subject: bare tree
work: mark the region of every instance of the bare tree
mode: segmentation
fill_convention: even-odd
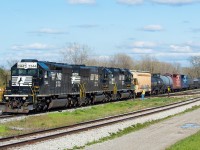
[[[200,56],[191,56],[189,59],[189,60],[192,65],[192,66],[196,67],[200,67]]]
[[[90,57],[87,61],[86,65],[91,66],[100,66],[109,67],[109,62],[110,58],[108,57],[100,57],[102,56],[98,57],[99,56],[95,57]]]
[[[0,87],[7,86],[5,85],[7,81],[7,76],[9,75],[9,71],[7,71],[3,66],[1,67],[0,68]]]
[[[146,55],[144,56],[142,56],[140,61],[137,66],[138,68],[138,70],[150,71],[152,73],[157,72],[156,67],[157,69],[158,64],[158,60],[154,57],[153,57]]]
[[[197,77],[195,71],[194,73],[194,69],[191,67],[183,67],[182,69],[182,73],[187,75],[192,78],[193,78]]]
[[[200,56],[192,56],[192,58],[191,56],[189,60],[192,66],[191,68],[193,73],[192,76],[195,77],[200,77]]]
[[[82,45],[77,43],[70,43],[67,47],[62,50],[61,53],[63,60],[61,60],[67,63],[74,64],[85,64],[87,62],[89,55],[90,48],[86,45]]]
[[[134,61],[130,56],[123,53],[119,53],[110,58],[109,66],[112,67],[125,68],[129,69],[133,69]]]
[[[181,65],[178,63],[174,63],[173,66],[173,72],[171,73],[177,74],[181,72]]]

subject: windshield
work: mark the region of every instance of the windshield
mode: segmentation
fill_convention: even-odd
[[[15,76],[22,75],[35,76],[37,75],[37,69],[12,69],[12,75]]]

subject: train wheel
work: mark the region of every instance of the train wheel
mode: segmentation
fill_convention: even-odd
[[[82,99],[78,97],[77,100],[77,106],[80,107],[83,105],[83,99]]]
[[[47,104],[43,107],[43,111],[46,111],[48,107]]]
[[[133,95],[133,99],[137,98],[136,97],[136,93],[134,91]]]
[[[110,96],[106,94],[105,96],[105,100],[102,102],[107,102],[111,101],[111,100]]]
[[[117,93],[116,98],[117,101],[119,101],[121,97],[119,93]]]
[[[90,98],[86,98],[88,99],[88,105],[91,105],[92,102]]]
[[[70,98],[68,98],[65,106],[67,109],[70,105]]]
[[[79,106],[78,105],[78,101],[79,100],[75,99],[73,105],[75,107]]]
[[[71,101],[71,107],[76,107],[78,103],[78,100],[76,98],[72,98]]]

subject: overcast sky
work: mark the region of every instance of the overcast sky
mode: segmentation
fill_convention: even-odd
[[[1,65],[5,65],[7,60],[27,58],[35,58],[41,60],[55,61],[59,59],[59,55],[61,50],[66,47],[68,43],[76,42],[82,44],[87,45],[92,49],[91,56],[111,56],[117,53],[125,53],[138,60],[142,55],[154,56],[161,61],[174,63],[177,62],[184,66],[189,66],[188,56],[200,55],[200,0],[1,0],[0,11],[0,57]]]

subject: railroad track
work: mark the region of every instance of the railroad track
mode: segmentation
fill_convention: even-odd
[[[121,123],[120,122],[138,118],[154,114],[164,111],[172,109],[183,106],[200,101],[200,98],[196,98],[192,99],[167,105],[158,107],[150,108],[142,110],[124,114],[104,118],[91,121],[84,122],[77,124],[56,128],[45,130],[30,133],[21,135],[4,138],[0,138],[0,149],[5,149],[12,148],[25,145],[43,141],[46,140],[52,139],[71,134],[73,134],[89,130],[94,129],[101,127],[106,126],[117,123]]]
[[[197,90],[184,91],[171,93],[170,92],[169,96],[178,96],[191,95],[200,94],[200,90],[199,89]],[[150,97],[166,97],[169,95],[165,93],[165,94],[157,95],[153,95]]]
[[[0,115],[0,119],[10,118],[17,117],[15,115]]]

